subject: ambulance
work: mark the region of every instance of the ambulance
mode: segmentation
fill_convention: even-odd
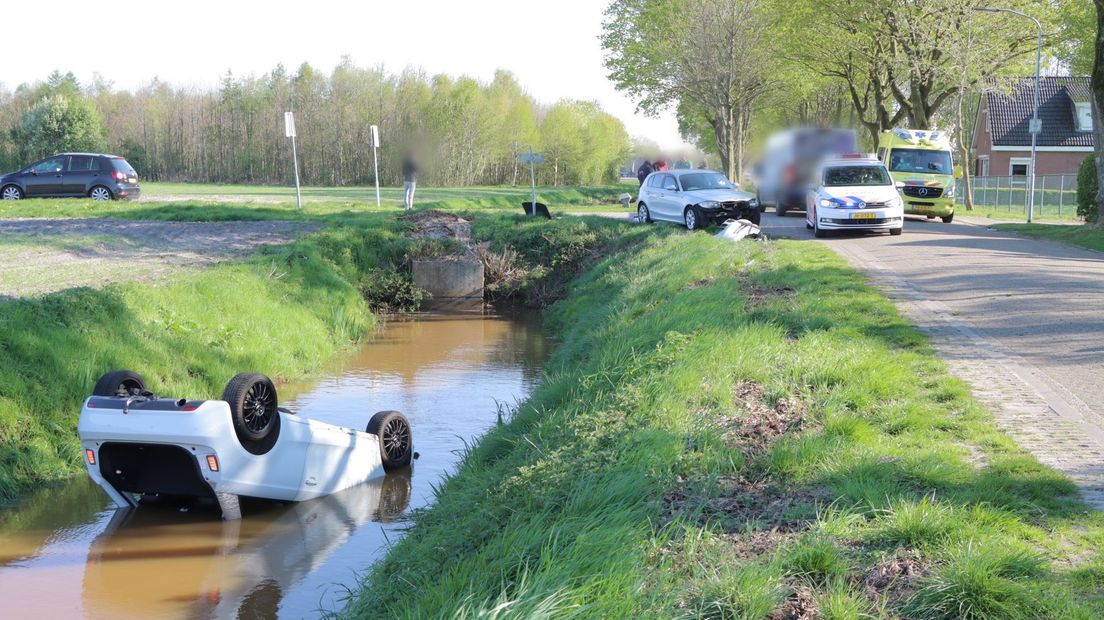
[[[931,218],[940,217],[946,224],[953,221],[955,206],[955,184],[958,173],[953,161],[950,137],[947,132],[938,130],[914,130],[898,128],[881,132],[879,139],[877,156],[887,167],[895,183],[899,186],[906,214],[921,215]]]

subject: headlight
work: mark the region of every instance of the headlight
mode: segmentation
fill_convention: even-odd
[[[828,199],[820,199],[819,202],[819,206],[825,208],[830,208],[834,206],[832,201]]]
[[[889,199],[886,203],[887,207],[891,208],[895,208],[903,206],[903,201],[898,195]]]
[[[698,206],[705,209],[714,209],[719,207],[720,203],[716,201],[701,201]]]
[[[946,187],[944,192],[944,196],[948,198],[955,198],[956,186],[952,184]]]

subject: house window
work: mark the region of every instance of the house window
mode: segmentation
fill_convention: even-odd
[[[1013,177],[1025,177],[1030,175],[1030,166],[1031,162],[1030,158],[1011,158],[1009,165],[1009,175]]]
[[[989,176],[989,156],[985,155],[978,157],[975,172],[976,175],[980,177],[985,177]]]
[[[1093,130],[1093,122],[1091,108],[1091,104],[1086,102],[1079,102],[1075,104],[1075,115],[1077,132],[1088,132]]]

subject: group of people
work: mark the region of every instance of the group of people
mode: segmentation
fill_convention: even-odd
[[[671,164],[664,158],[660,157],[652,161],[644,160],[637,170],[637,178],[642,186],[647,177],[654,172],[661,172],[666,171],[672,168]],[[687,156],[682,156],[673,165],[673,169],[691,169],[695,168]],[[706,163],[703,159],[696,168],[703,169],[707,167]]]

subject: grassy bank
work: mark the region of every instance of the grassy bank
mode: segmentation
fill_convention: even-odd
[[[139,371],[157,393],[194,397],[219,397],[227,379],[242,370],[261,370],[277,379],[297,377],[314,371],[337,350],[357,340],[375,323],[370,305],[414,303],[416,294],[399,269],[414,244],[402,236],[402,227],[392,219],[375,216],[377,221],[327,229],[284,247],[268,248],[250,258],[172,277],[157,284],[120,284],[99,289],[79,288],[41,297],[0,302],[0,500],[10,499],[27,486],[72,475],[81,468],[75,426],[80,403],[100,375],[110,369],[127,368]]]
[[[1104,563],[1096,551],[1104,537],[1104,521],[1075,500],[1073,485],[1016,448],[892,306],[827,248],[796,242],[734,244],[662,227],[627,251],[613,249],[573,285],[570,296],[550,310],[549,326],[562,340],[540,389],[509,420],[493,429],[469,452],[455,476],[443,482],[434,507],[417,515],[412,530],[371,573],[344,612],[347,616],[401,618],[458,617],[949,618],[1091,618],[1103,615]],[[549,237],[565,222],[543,224]]]
[[[1104,251],[1104,229],[1099,229],[1088,226],[1051,225],[1043,224],[1000,224],[991,226],[995,229],[1012,232],[1025,237],[1066,243],[1098,251]]]

